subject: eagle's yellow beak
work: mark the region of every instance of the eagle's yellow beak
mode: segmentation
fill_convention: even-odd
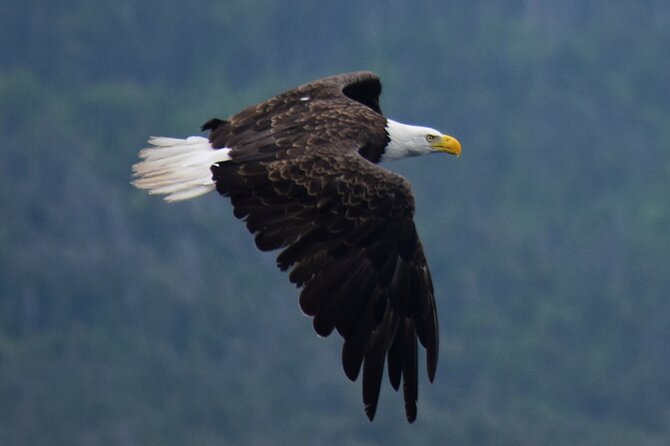
[[[433,146],[438,152],[445,152],[453,155],[460,156],[461,152],[461,145],[459,141],[455,138],[451,136],[447,135],[443,135],[438,140]]]

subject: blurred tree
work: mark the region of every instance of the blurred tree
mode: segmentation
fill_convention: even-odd
[[[659,0],[612,2],[593,0],[556,4],[544,0],[474,1],[344,1],[337,4],[264,0],[171,2],[6,0],[0,4],[0,247],[0,444],[251,444],[294,443],[337,444],[663,444],[669,438],[670,296],[670,92],[666,80],[670,67],[670,6]],[[374,69],[384,78],[383,110],[397,119],[427,123],[455,134],[464,142],[464,155],[456,162],[427,159],[389,165],[412,180],[417,199],[417,220],[430,262],[438,295],[443,342],[436,384],[422,382],[419,419],[414,426],[403,425],[400,398],[385,385],[376,423],[368,424],[360,407],[359,387],[346,381],[338,363],[339,339],[317,339],[297,305],[295,291],[275,268],[272,256],[254,252],[252,239],[218,196],[172,207],[132,190],[127,181],[138,150],[150,134],[186,136],[212,115],[221,117],[311,78],[354,69]]]

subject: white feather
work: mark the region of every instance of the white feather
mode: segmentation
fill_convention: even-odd
[[[430,153],[434,151],[426,141],[427,134],[442,135],[439,131],[426,127],[403,124],[387,118],[386,130],[390,140],[386,147],[381,159],[382,162],[404,158],[418,156]]]
[[[185,139],[162,137],[151,137],[148,142],[151,146],[140,151],[139,155],[143,160],[133,166],[134,179],[131,183],[138,188],[147,190],[149,194],[166,194],[165,200],[171,202],[184,200],[203,195],[215,189],[210,168],[215,163],[230,161],[229,148],[213,149],[207,138],[196,136],[192,136]]]

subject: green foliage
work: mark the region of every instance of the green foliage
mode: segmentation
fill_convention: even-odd
[[[670,88],[670,6],[659,0],[608,2],[602,0],[471,2],[342,1],[334,3],[266,0],[173,2],[9,1],[0,4],[0,336],[0,444],[593,444],[664,444],[670,436],[670,274]],[[134,190],[128,183],[136,153],[149,135],[187,136],[211,116],[221,117],[312,78],[355,69],[374,69],[384,80],[383,110],[399,120],[430,125],[459,137],[465,149],[461,159],[420,159],[388,165],[411,179],[417,198],[417,221],[433,272],[442,328],[441,359],[435,384],[422,383],[418,422],[410,426],[403,422],[401,398],[385,382],[376,421],[371,425],[364,417],[358,384],[349,384],[339,366],[338,338],[318,339],[298,308],[295,291],[275,268],[273,256],[253,251],[253,241],[222,199],[214,196],[173,206]]]

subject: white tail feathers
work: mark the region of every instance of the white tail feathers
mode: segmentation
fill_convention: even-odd
[[[135,179],[131,183],[138,188],[148,190],[148,194],[166,194],[165,200],[171,202],[190,199],[210,192],[215,189],[210,168],[213,164],[230,160],[229,148],[213,149],[206,137],[192,136],[185,139],[181,139],[162,137],[153,137],[148,141],[151,146],[140,151],[139,156],[144,160],[132,166]]]

